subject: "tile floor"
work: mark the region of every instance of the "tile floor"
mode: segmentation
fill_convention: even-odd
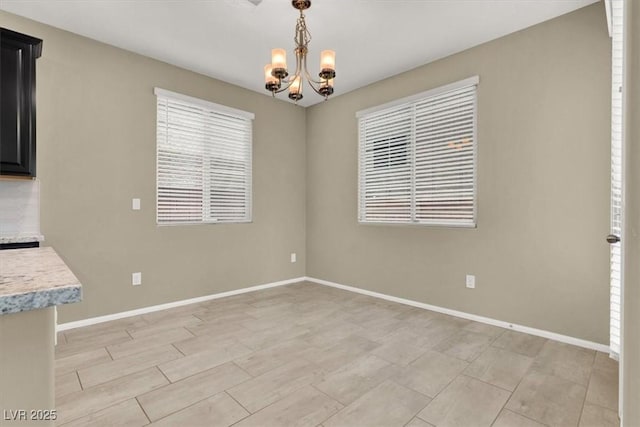
[[[617,364],[605,354],[536,337],[315,284],[303,283],[245,294],[62,332],[56,350],[56,404],[59,414],[58,425],[71,426],[290,426],[466,426],[617,426]]]

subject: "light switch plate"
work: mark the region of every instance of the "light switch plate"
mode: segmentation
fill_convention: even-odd
[[[133,198],[132,201],[132,210],[140,210],[141,206],[141,203],[139,198]]]
[[[141,277],[141,272],[134,272],[136,273],[132,273],[132,285],[135,286],[141,285],[142,278]]]
[[[296,253],[291,253],[290,258],[291,263],[295,263],[297,261],[297,257]]]

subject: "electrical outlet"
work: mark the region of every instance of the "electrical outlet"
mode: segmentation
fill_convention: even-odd
[[[475,287],[475,276],[473,275],[466,275],[466,287],[469,288],[474,289]]]
[[[136,273],[132,273],[132,285],[135,286],[141,285],[142,281],[142,279],[141,272],[134,272]]]
[[[291,253],[290,258],[291,263],[295,263],[297,261],[297,257],[296,253]]]
[[[140,200],[139,198],[133,198],[132,201],[132,210],[140,210],[141,207]]]

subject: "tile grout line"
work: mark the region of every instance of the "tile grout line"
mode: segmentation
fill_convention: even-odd
[[[545,343],[541,347],[540,349],[534,357],[530,357],[533,359],[529,367],[523,376],[521,377],[506,403],[503,406],[502,410],[506,409],[519,415],[536,422],[545,425],[547,425],[540,420],[537,420],[527,416],[514,409],[505,408],[511,399],[512,399],[525,377],[531,373],[536,372],[533,367],[537,358],[542,351],[543,348],[550,339],[545,339]],[[502,350],[509,351],[511,350],[503,349]],[[521,354],[519,353],[512,352],[516,354]]]
[[[131,340],[135,340],[136,339],[131,333],[129,330],[125,328],[124,330],[131,339]]]
[[[179,329],[183,329],[192,336],[192,338],[196,337],[196,335],[192,332],[185,326],[183,326]]]
[[[552,427],[547,424],[546,424],[541,421],[536,420],[526,415],[520,414],[510,409],[506,408],[506,410],[514,413],[517,415],[522,416],[522,417],[540,424],[546,427]]]
[[[230,427],[237,424],[243,420],[263,411],[268,408],[276,404],[285,398],[291,396],[302,388],[309,386],[312,387],[332,400],[336,401],[344,407],[339,410],[342,410],[347,405],[344,405],[336,399],[332,398],[314,387],[312,383],[309,383],[294,390],[277,400],[259,409],[253,413],[246,408],[232,395],[228,391],[230,390],[225,390],[225,393],[228,395],[250,414],[250,415],[242,419],[237,421],[229,426]],[[321,422],[320,424],[326,420],[336,414],[332,414],[331,416]]]
[[[533,371],[533,366],[537,357],[537,355],[531,359],[533,360],[530,365],[518,382],[510,396],[502,407],[501,411],[505,409],[509,410],[519,415],[524,416],[529,419],[533,419],[522,414],[518,411],[514,409],[510,409],[506,407],[513,397],[520,386],[523,380]],[[535,420],[534,421],[544,424],[541,421]],[[542,351],[542,347],[538,352],[538,354]]]
[[[81,379],[79,375],[79,371],[77,370],[75,370],[75,373],[81,388],[81,390],[84,390],[85,389],[82,383]]]
[[[410,387],[404,386],[414,391],[424,395],[432,399],[432,401],[436,399],[440,394],[441,393],[459,376],[461,375],[464,370],[463,368],[457,375],[456,375],[439,391],[432,397],[429,396],[414,389]],[[471,363],[464,361],[468,364],[465,366],[465,370],[470,364]],[[447,357],[452,357],[439,352],[437,353],[442,354]],[[425,406],[425,408],[431,403],[431,402]],[[457,358],[456,358],[458,360],[462,360]]]
[[[241,370],[246,373],[245,371],[234,363],[233,360],[229,360],[229,361],[221,363],[217,365],[192,374],[185,377],[179,379],[174,382],[170,381],[161,369],[156,365],[144,369],[157,368],[160,372],[169,382],[169,384],[163,385],[161,388],[169,385],[176,384],[204,373],[220,367],[225,364],[232,363]],[[254,377],[247,373],[251,377],[246,380],[234,385],[234,386],[242,384],[254,378]],[[175,360],[179,360],[182,358],[174,359]]]
[[[172,382],[162,370],[159,366],[160,365],[155,365],[152,367],[155,367],[163,376],[168,382],[167,386],[168,385],[170,385],[174,383],[175,382]],[[175,359],[178,360],[180,359]]]
[[[495,416],[492,421],[491,420],[490,426],[493,426],[499,417],[501,413],[505,410],[506,406],[510,400],[513,395],[513,394],[515,391],[515,387],[513,392],[510,392],[510,393],[508,397],[505,401],[500,409],[501,410],[498,410]]]
[[[587,382],[587,386],[585,388],[585,395],[583,400],[581,409],[580,414],[578,418],[578,425],[580,425],[580,422],[582,418],[582,416],[584,412],[584,408],[586,404],[587,397],[591,383],[594,368],[592,367],[595,363],[595,357],[597,357],[597,354],[595,354],[589,374],[589,378]]]
[[[528,420],[532,421],[545,427],[552,427],[547,424],[543,423],[543,422],[530,417],[522,414],[514,410],[507,408],[506,407],[506,403],[501,410],[498,415],[498,417],[500,413],[504,411],[508,411],[513,413]],[[497,416],[496,418],[491,425],[491,426],[496,423],[494,422],[497,421]]]
[[[393,378],[389,378],[386,380],[382,382],[389,381],[400,387],[406,388],[406,389],[425,397],[430,400],[423,406],[423,407],[418,410],[412,415],[407,423],[411,422],[411,419],[415,418],[419,418],[419,419],[426,422],[426,420],[422,420],[423,419],[418,416],[418,414],[431,404],[435,398],[436,397],[432,398],[429,396],[410,387],[400,384],[392,379]],[[366,393],[361,396],[360,397],[364,396]]]
[[[229,390],[224,390],[222,393],[226,394],[228,396],[233,400],[249,414],[249,415],[246,416],[239,420],[234,423],[235,424],[240,421],[254,414],[247,408],[243,405],[232,395],[227,391]],[[261,409],[257,411],[256,412],[256,413],[260,411]]]
[[[109,350],[107,346],[106,346],[104,347],[103,347],[111,359],[111,361],[115,361],[116,360],[113,356]]]
[[[340,401],[337,399],[332,397],[326,393],[319,389],[313,384],[309,384],[310,388],[311,387],[318,392],[331,400],[335,401],[336,402],[341,405],[342,405],[342,408],[338,409],[337,411],[325,418],[320,421],[317,425],[319,425],[323,424],[323,423],[336,415],[353,403],[352,401],[350,404],[345,404]]]
[[[71,419],[64,422],[64,424],[60,424],[59,427],[63,427],[67,425],[83,418],[88,417],[97,413],[101,411],[109,409],[114,407],[127,401],[127,400],[134,399],[136,398],[132,397],[124,400],[119,401],[97,410],[81,416],[76,418]],[[54,426],[58,426],[57,422]]]
[[[616,409],[614,409],[607,407],[601,405],[596,403],[590,402],[585,402],[588,403],[590,405],[595,406],[599,408],[613,412],[617,415],[616,416],[618,415]]]
[[[423,421],[428,422],[417,415],[428,406],[445,390],[459,377],[463,375],[469,378],[477,379],[477,380],[489,385],[493,386],[493,384],[487,383],[469,375],[464,374],[464,371],[473,363],[462,359],[458,359],[457,357],[448,355],[440,352],[431,348],[431,350],[448,357],[453,357],[456,359],[467,363],[467,366],[455,376],[437,393],[433,397],[427,396],[431,399],[415,416],[419,418]],[[509,392],[509,399],[504,403],[503,408],[507,403],[513,394],[513,392]],[[406,387],[418,393],[423,394],[418,391],[410,387]],[[507,391],[501,387],[494,386],[502,390]],[[487,346],[488,349],[491,345]],[[487,349],[482,352],[484,353]],[[480,356],[479,354],[476,358]]]
[[[138,397],[137,395],[134,399],[141,410],[149,422],[150,423],[152,423],[152,421],[142,405],[141,404],[138,399]]]
[[[224,392],[232,398],[237,403],[250,414],[250,415],[242,419],[250,418],[249,417],[254,415],[255,414],[259,413],[264,410],[279,402],[281,399],[275,400],[277,401],[272,402],[265,406],[253,412],[250,411],[246,408],[230,393],[229,394],[229,390],[225,390]],[[229,427],[235,425],[241,421],[243,420],[238,420],[230,426]],[[290,393],[291,394],[295,393],[295,392],[300,389],[297,389]],[[288,395],[284,396],[287,397]]]
[[[315,383],[311,383],[308,385],[317,391],[328,398],[337,402],[343,406],[340,410],[349,406],[352,402],[348,404],[344,403],[338,399],[331,396],[317,387]],[[325,421],[326,421],[326,419],[319,423],[320,424]]]
[[[237,363],[236,364],[236,359],[232,359],[224,363],[231,363],[245,373],[250,376],[251,379],[256,378],[260,376],[261,375],[253,375],[246,370]],[[256,351],[253,351],[250,353],[239,357],[245,357],[250,355],[256,353]],[[269,372],[274,369],[270,369],[272,370],[266,371]],[[278,368],[273,368],[276,369]]]
[[[161,417],[153,421],[148,416],[150,423],[153,423],[165,419],[169,417],[177,414],[184,410],[191,408],[211,398],[224,393],[226,394],[225,391],[221,391],[212,395],[210,395],[202,399],[180,408]],[[163,387],[169,386],[174,383],[171,383],[164,386]],[[151,390],[154,391],[156,390]],[[136,399],[137,401],[137,396]],[[145,414],[146,416],[146,411]]]
[[[515,390],[515,388],[514,387],[514,391],[509,390],[505,388],[488,382],[479,378],[463,373],[459,374],[458,377],[463,376],[464,376],[482,383],[486,385],[500,389],[500,390],[508,392],[510,394],[509,398],[512,395]]]
[[[175,344],[176,343],[170,343],[170,345],[174,348],[184,357],[186,357],[186,354],[179,349]]]
[[[382,382],[388,381],[392,382],[397,386],[405,388],[414,392],[429,399],[431,399],[427,405],[425,405],[425,407],[429,405],[434,398],[432,398],[424,393],[416,390],[412,388],[399,383],[392,378],[388,378]],[[423,408],[421,410],[425,408],[423,406]]]

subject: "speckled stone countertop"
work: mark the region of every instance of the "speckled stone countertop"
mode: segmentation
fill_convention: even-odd
[[[0,315],[38,309],[56,305],[78,302],[82,300],[82,289],[81,284],[64,262],[51,247],[5,250],[0,250]]]
[[[0,235],[0,244],[11,243],[22,243],[37,242],[41,242],[44,240],[44,236],[37,234],[21,234],[19,235],[4,236]]]

